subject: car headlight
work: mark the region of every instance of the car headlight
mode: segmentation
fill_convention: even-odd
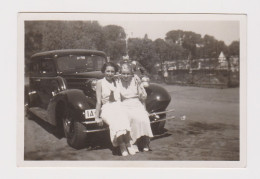
[[[141,78],[141,81],[144,87],[148,87],[150,85],[150,81],[149,77],[145,76]]]
[[[91,89],[94,91],[96,91],[97,79],[93,79],[91,82]]]
[[[86,82],[86,86],[89,87],[90,86],[93,91],[96,91],[97,79],[90,79],[92,80],[87,80]]]

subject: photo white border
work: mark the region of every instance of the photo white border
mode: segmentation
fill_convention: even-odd
[[[104,14],[106,13],[18,13],[18,50],[17,48],[18,55],[17,67],[18,73],[18,87],[17,94],[18,98],[17,107],[18,111],[17,122],[17,166],[20,167],[88,167],[92,168],[101,167],[154,167],[166,168],[170,167],[185,168],[189,167],[196,168],[242,168],[246,166],[246,162],[247,140],[246,142],[247,115],[246,111],[247,107],[246,91],[247,85],[247,70],[246,72],[247,64],[247,22],[246,24],[247,19],[246,15],[232,14],[125,14],[123,13],[119,15],[112,13]],[[185,21],[204,21],[202,20],[219,21],[236,20],[240,22],[240,161],[149,161],[83,161],[24,161],[24,101],[24,26],[24,21],[27,20],[100,20],[98,19],[107,20],[111,19],[124,20],[151,20],[151,16],[153,16],[152,21],[158,20]]]

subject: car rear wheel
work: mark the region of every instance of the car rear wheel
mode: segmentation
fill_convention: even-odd
[[[83,131],[86,129],[84,125],[77,121],[73,119],[73,117],[71,114],[71,112],[68,112],[68,113],[64,115],[63,120],[62,118],[63,128],[64,134],[67,139],[67,143],[72,147],[76,149],[81,149],[85,147],[86,146],[87,134]]]

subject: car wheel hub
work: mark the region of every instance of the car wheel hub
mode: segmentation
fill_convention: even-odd
[[[63,121],[64,132],[67,134],[68,137],[71,133],[72,131],[72,122],[67,116]]]

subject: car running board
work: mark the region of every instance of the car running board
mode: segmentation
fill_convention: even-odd
[[[39,118],[47,122],[49,122],[48,119],[48,115],[47,110],[43,109],[39,107],[32,107],[28,109],[30,112]]]

